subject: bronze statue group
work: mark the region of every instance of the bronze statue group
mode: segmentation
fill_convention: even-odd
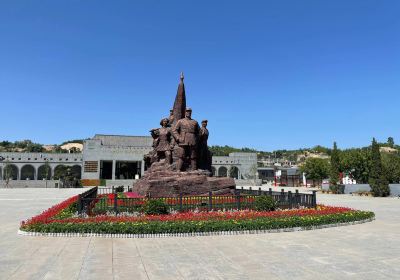
[[[208,148],[207,144],[209,133],[207,128],[208,120],[203,120],[200,127],[197,121],[191,118],[192,111],[191,108],[185,108],[184,118],[177,120],[174,117],[173,110],[171,110],[169,118],[163,118],[160,122],[161,127],[150,131],[153,138],[153,150],[145,156],[145,161],[148,167],[152,166],[155,162],[162,162],[170,167],[169,169],[177,171],[193,171],[198,169],[211,171],[211,154]]]

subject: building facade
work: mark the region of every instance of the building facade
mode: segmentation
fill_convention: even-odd
[[[8,176],[11,180],[10,186],[16,185],[17,181],[41,181],[47,179],[49,180],[54,178],[58,168],[70,168],[72,174],[78,179],[93,180],[105,180],[107,185],[132,185],[133,181],[140,178],[144,174],[145,168],[143,157],[152,150],[153,139],[149,136],[131,136],[109,135],[97,134],[93,138],[84,141],[82,153],[10,153],[4,152],[0,154],[3,159],[0,163],[0,178],[5,179],[4,168],[8,164],[11,171],[11,176]],[[214,156],[212,159],[212,168],[214,176],[229,177],[237,179],[248,179],[256,176],[257,156],[255,153],[232,153],[227,156]]]
[[[152,150],[152,145],[153,141],[152,137],[142,136],[128,136],[106,135],[95,135],[92,139],[84,141],[83,154],[83,169],[82,178],[87,179],[122,180],[126,180],[139,179],[144,173],[144,164],[143,157]]]
[[[4,169],[6,165],[10,166],[10,180],[41,180],[54,177],[56,170],[62,166],[66,166],[70,168],[73,173],[77,175],[78,179],[80,179],[82,172],[82,154],[80,153],[73,154],[51,153],[29,153],[7,152],[0,152],[0,157],[3,159],[0,164],[0,178],[4,178],[6,174],[4,174]]]
[[[246,179],[251,178],[257,175],[257,153],[244,153],[237,152],[233,153],[230,153],[229,156],[212,156],[212,170],[214,176],[227,177],[229,176],[236,179]]]

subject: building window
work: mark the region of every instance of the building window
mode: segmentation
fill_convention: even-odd
[[[98,161],[85,161],[84,164],[84,172],[93,173],[97,172],[98,170]]]

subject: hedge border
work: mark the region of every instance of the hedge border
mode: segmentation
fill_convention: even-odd
[[[234,231],[201,232],[181,233],[172,233],[150,234],[110,234],[88,233],[53,233],[31,232],[21,230],[17,230],[19,235],[28,236],[34,236],[57,237],[89,237],[112,238],[153,238],[176,237],[185,237],[208,236],[237,235],[250,234],[276,233],[287,232],[293,232],[313,230],[345,226],[360,224],[371,222],[376,219],[374,217],[357,221],[341,223],[320,225],[316,226],[306,227],[301,227],[287,228],[264,230],[256,230]]]

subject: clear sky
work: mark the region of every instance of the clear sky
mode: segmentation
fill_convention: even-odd
[[[34,1],[2,0],[0,4],[0,140],[12,141],[26,139],[45,144],[60,143],[66,140],[92,137],[95,133],[133,135],[147,135],[150,128],[158,127],[160,118],[167,116],[175,97],[180,71],[184,71],[188,106],[193,108],[193,118],[200,120],[208,118],[210,134],[209,144],[256,148],[262,150],[289,149],[319,145],[331,146],[335,140],[341,148],[368,145],[373,137],[384,142],[390,135],[400,144],[400,1],[339,0],[331,1],[172,1],[59,1],[49,0]]]

